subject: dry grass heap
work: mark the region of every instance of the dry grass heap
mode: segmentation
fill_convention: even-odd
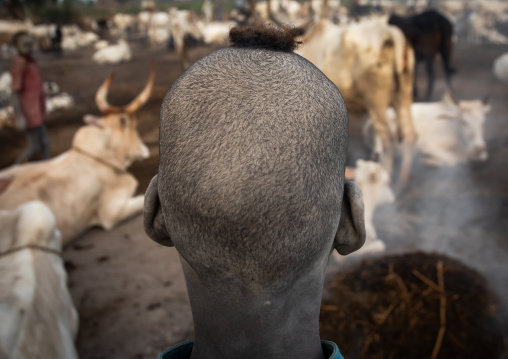
[[[327,284],[321,310],[320,322],[321,338],[336,342],[345,358],[352,359],[366,358],[371,359],[425,359],[448,358],[472,359],[485,358],[494,359],[505,358],[506,352],[503,336],[496,321],[496,300],[485,280],[480,274],[457,261],[442,255],[417,252],[404,255],[393,255],[382,258],[367,260],[343,273],[335,274]]]

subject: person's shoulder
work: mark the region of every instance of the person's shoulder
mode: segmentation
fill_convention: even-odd
[[[15,57],[13,64],[15,66],[23,66],[27,64],[27,59],[24,57],[20,55],[19,55]]]

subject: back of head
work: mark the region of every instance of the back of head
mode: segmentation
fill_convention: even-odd
[[[303,58],[293,53],[295,32],[288,43],[287,30],[279,30],[286,40],[278,38],[271,27],[237,31],[231,47],[214,52],[194,64],[172,85],[163,102],[160,118],[160,155],[158,189],[168,234],[181,256],[205,282],[256,291],[265,288],[286,288],[311,268],[328,260],[338,226],[344,180],[344,167],[347,148],[347,110],[339,90],[320,70]]]

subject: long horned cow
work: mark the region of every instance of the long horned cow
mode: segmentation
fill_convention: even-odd
[[[55,158],[37,163],[14,166],[0,172],[0,178],[12,178],[12,183],[0,197],[0,209],[12,209],[25,202],[35,200],[43,201],[55,215],[57,226],[62,234],[63,244],[67,243],[89,227],[98,225],[108,230],[124,219],[141,212],[144,204],[144,196],[133,196],[138,184],[137,180],[127,172],[128,166],[136,160],[148,158],[150,152],[137,133],[137,123],[135,112],[146,103],[150,96],[154,85],[155,72],[152,64],[148,82],[140,94],[128,106],[118,107],[110,105],[106,99],[114,75],[109,76],[96,93],[96,104],[103,114],[102,117],[87,115],[83,118],[87,126],[82,127],[76,132],[71,149]]]

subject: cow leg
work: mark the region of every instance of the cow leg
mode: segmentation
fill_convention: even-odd
[[[435,75],[434,66],[434,59],[435,58],[431,57],[426,59],[426,67],[428,79],[427,93],[426,94],[425,101],[429,102],[431,100],[434,84]]]
[[[132,197],[137,186],[137,182],[131,175],[122,175],[113,187],[106,189],[101,197],[100,204],[98,211],[99,223],[107,230],[113,228],[116,224],[134,215],[142,212],[144,203],[144,197],[143,195]]]
[[[375,130],[376,136],[382,144],[383,153],[381,157],[381,162],[386,171],[391,175],[393,164],[393,160],[394,154],[392,137],[388,123],[388,120],[386,114],[386,107],[378,107],[369,111]]]

